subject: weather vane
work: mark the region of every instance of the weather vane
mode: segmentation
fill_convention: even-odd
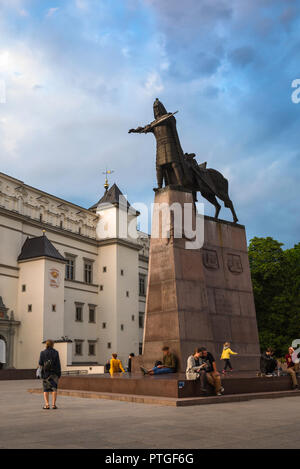
[[[102,174],[104,174],[106,176],[105,179],[104,187],[106,192],[107,192],[109,187],[108,176],[109,175],[115,172],[113,171],[115,170],[110,170],[106,169]]]

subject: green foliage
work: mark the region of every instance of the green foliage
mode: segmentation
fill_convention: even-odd
[[[250,241],[249,250],[249,258],[254,294],[258,324],[261,349],[264,350],[268,347],[272,347],[277,357],[283,356],[294,339],[300,338],[300,243],[290,249],[284,250],[282,248],[283,244],[270,237],[264,238],[255,237]]]

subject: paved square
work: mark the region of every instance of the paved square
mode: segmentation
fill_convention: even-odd
[[[151,448],[155,449],[178,448],[300,448],[300,397],[253,401],[237,403],[179,408],[127,403],[114,401],[64,397],[59,397],[58,402],[59,410],[42,411],[42,396],[28,393],[26,389],[41,386],[39,381],[0,381],[0,448],[101,448],[114,449]]]

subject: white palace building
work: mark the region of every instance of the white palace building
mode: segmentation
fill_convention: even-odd
[[[125,207],[119,204],[120,191],[115,184],[105,192],[99,202],[89,209],[81,207],[29,186],[10,176],[0,173],[0,366],[6,368],[35,369],[43,342],[49,338],[57,341],[57,345],[66,344],[64,362],[70,367],[104,365],[113,352],[117,352],[120,358],[126,362],[129,353],[139,354],[142,346],[149,249],[149,236],[137,230],[138,213],[127,202]],[[129,240],[119,234],[120,209],[126,212],[127,222],[135,225],[136,237]]]

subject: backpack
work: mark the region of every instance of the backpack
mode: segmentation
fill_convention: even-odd
[[[47,372],[51,371],[52,367],[52,361],[53,360],[49,359],[45,361],[43,366],[43,370]]]
[[[43,365],[43,371],[48,373],[54,370],[55,362],[55,357],[52,351],[48,350],[47,350],[45,354],[45,359]]]

